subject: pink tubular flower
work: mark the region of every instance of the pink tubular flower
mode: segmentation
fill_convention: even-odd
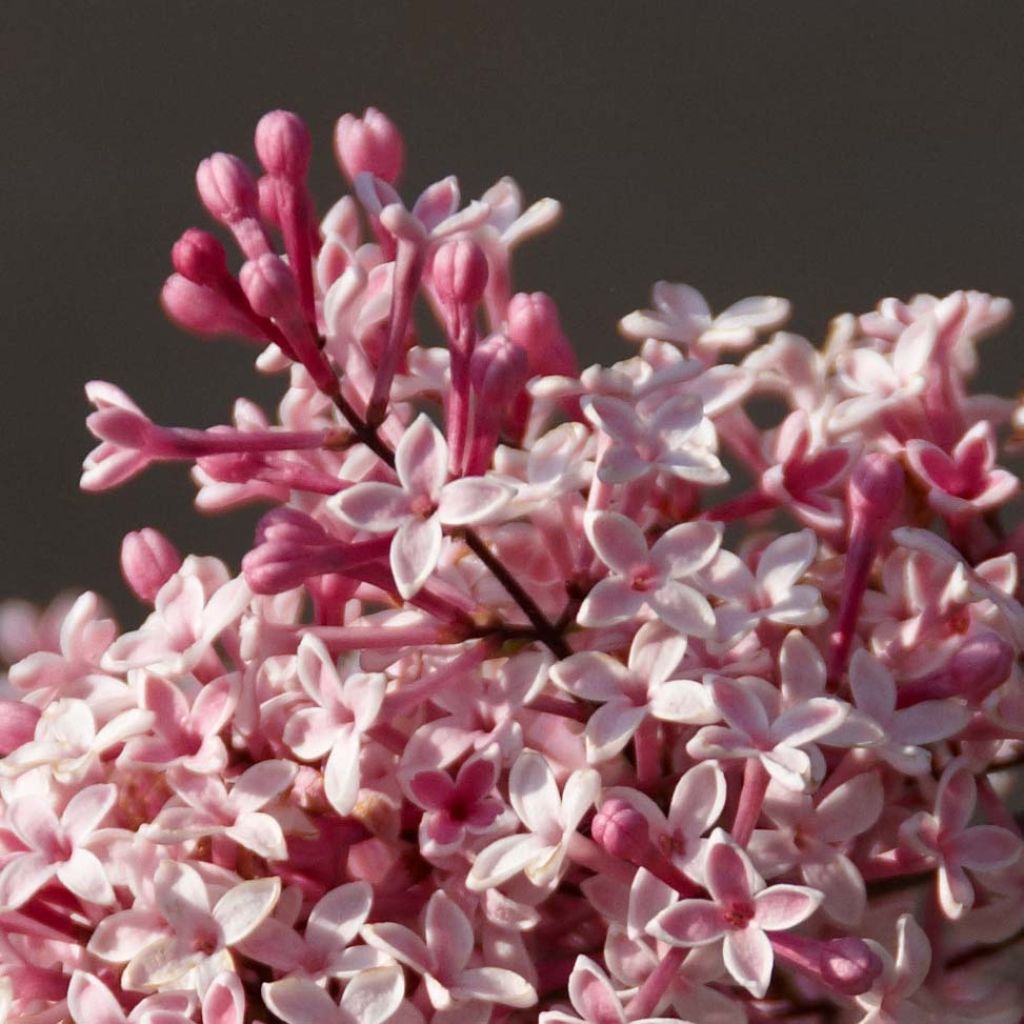
[[[352,526],[372,533],[394,533],[390,554],[392,573],[400,593],[407,598],[416,594],[434,571],[441,556],[443,534],[442,526],[464,526],[485,521],[496,515],[512,495],[504,484],[485,478],[467,478],[447,483],[448,448],[442,434],[422,415],[406,432],[395,453],[395,466],[399,484],[369,482],[358,484],[331,499],[331,509]]]
[[[812,915],[818,908],[823,897],[817,890],[795,885],[776,885],[766,888],[745,855],[728,841],[720,829],[712,838],[705,864],[705,878],[712,900],[692,899],[680,901],[659,914],[648,927],[651,934],[670,945],[697,946],[722,940],[725,965],[731,976],[756,997],[764,996],[770,980],[774,957],[768,933],[788,930]]]
[[[649,548],[642,532],[636,524],[618,513],[595,513],[584,522],[587,538],[600,559],[614,574],[596,584],[580,608],[577,620],[583,626],[603,626],[633,619],[645,608],[682,634],[701,637],[710,635],[714,622],[714,613],[705,597],[682,580],[690,578],[710,563],[718,552],[722,536],[721,527],[710,523],[688,523],[671,528]]]
[[[1024,844],[1019,835],[999,826],[990,825],[968,826],[974,812],[977,795],[977,787],[970,766],[959,758],[948,764],[940,779],[932,813],[920,812],[901,826],[901,837],[919,852],[938,861],[938,896],[943,912],[950,918],[959,918],[974,905],[975,888],[964,869],[985,873],[997,871],[1012,865],[1024,850]]]

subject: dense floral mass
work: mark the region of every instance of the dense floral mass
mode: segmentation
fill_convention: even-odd
[[[254,137],[263,177],[221,152],[198,166],[201,203],[242,250],[237,274],[213,234],[190,228],[175,245],[162,303],[171,318],[198,335],[236,335],[258,347],[257,367],[286,383],[276,422],[241,398],[229,426],[158,426],[116,385],[93,381],[83,488],[102,492],[165,460],[190,465],[203,512],[269,505],[238,576],[213,557],[181,557],[163,534],[146,528],[124,538],[122,571],[149,615],[123,633],[91,592],[39,612],[9,603],[0,617],[0,643],[10,667],[0,711],[0,1019],[14,1024],[495,1024],[796,1022],[1014,1024],[1023,1015],[1024,869],[1020,798],[1024,745],[1024,608],[1018,603],[1024,531],[1003,524],[1020,480],[1000,464],[1024,428],[1013,401],[969,392],[978,342],[1008,319],[1009,303],[978,292],[884,300],[870,313],[837,317],[822,348],[782,329],[790,310],[781,298],[748,297],[715,316],[693,288],[664,282],[620,326],[637,350],[620,364],[579,369],[550,296],[513,292],[512,251],[559,218],[553,199],[526,206],[510,178],[464,204],[454,177],[432,184],[408,206],[395,189],[405,156],[399,130],[375,109],[338,121],[334,148],[351,190],[318,223],[305,181],[312,143],[300,119],[279,110],[263,117]]]

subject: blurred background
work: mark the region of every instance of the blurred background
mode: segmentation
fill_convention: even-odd
[[[81,461],[93,443],[84,428],[83,382],[97,377],[119,383],[159,423],[201,426],[227,422],[234,397],[247,394],[272,409],[279,386],[254,374],[250,349],[185,337],[165,321],[156,301],[175,238],[191,224],[207,225],[194,191],[192,172],[202,156],[221,148],[253,161],[250,138],[258,116],[277,106],[301,112],[316,137],[313,185],[324,211],[343,188],[330,151],[336,116],[377,104],[405,129],[409,155],[403,189],[410,198],[431,181],[454,171],[471,197],[507,172],[532,199],[551,194],[566,206],[562,227],[520,251],[518,286],[552,292],[584,364],[627,353],[614,328],[618,317],[647,302],[649,286],[660,277],[699,287],[716,309],[751,293],[783,294],[795,303],[794,329],[819,341],[833,313],[866,310],[881,296],[974,287],[1024,301],[1024,8],[1019,3],[861,2],[488,3],[459,0],[308,0],[139,3],[135,0],[4,0],[0,14],[0,297],[4,330],[0,594],[46,600],[62,587],[91,587],[131,610],[117,568],[120,537],[143,524],[162,527],[181,548],[237,560],[248,546],[256,513],[205,520],[192,510],[193,485],[182,467],[157,467],[118,492],[86,497],[76,490]],[[1021,326],[986,342],[984,386],[1007,394],[1022,381]]]

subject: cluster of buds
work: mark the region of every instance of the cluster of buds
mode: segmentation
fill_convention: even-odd
[[[1002,523],[1020,480],[997,463],[1024,419],[1012,401],[968,392],[978,341],[1007,320],[1009,303],[975,291],[883,301],[869,314],[838,316],[821,348],[782,328],[790,307],[777,297],[748,297],[715,316],[695,289],[665,282],[619,326],[637,351],[615,366],[579,368],[549,295],[513,292],[512,250],[560,215],[550,198],[526,207],[510,178],[463,206],[454,177],[432,184],[407,206],[396,190],[405,150],[396,126],[375,109],[337,122],[335,153],[352,190],[318,220],[306,183],[311,136],[293,113],[270,112],[255,129],[261,178],[237,157],[217,152],[198,166],[199,199],[242,251],[237,273],[214,235],[190,228],[175,245],[162,303],[170,318],[199,335],[233,335],[258,347],[257,369],[285,381],[276,423],[240,398],[231,424],[202,429],[157,425],[114,384],[93,382],[83,488],[107,490],[161,460],[189,463],[203,512],[269,504],[238,576],[213,557],[180,556],[169,539],[148,527],[124,538],[122,572],[148,615],[123,633],[91,592],[42,614],[13,603],[0,614],[0,647],[9,666],[0,703],[0,1020],[12,1024],[760,1024],[780,1020],[813,1024],[1016,1024],[1023,1014],[1024,868],[1020,794],[1024,749],[1024,621],[1018,565],[1024,534]],[[766,396],[785,411],[778,423],[758,425]]]

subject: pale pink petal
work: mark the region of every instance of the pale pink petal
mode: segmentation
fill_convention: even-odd
[[[978,871],[993,871],[1002,869],[1012,864],[1019,858],[1024,847],[1020,838],[1008,830],[997,826],[982,825],[967,829],[948,842],[944,848],[948,855],[955,856],[963,867]]]
[[[598,478],[603,482],[613,484],[625,483],[636,479],[653,470],[651,464],[640,456],[634,449],[619,444],[605,451],[598,464],[597,469]]]
[[[281,893],[281,880],[275,876],[243,882],[229,890],[219,899],[212,912],[214,918],[221,928],[224,945],[229,946],[247,937],[271,913]]]
[[[235,973],[225,972],[216,977],[205,993],[202,1004],[202,1016],[203,1024],[243,1024],[245,1011],[245,997],[239,977]]]
[[[691,768],[680,777],[672,796],[668,814],[668,822],[673,831],[681,831],[688,837],[700,836],[716,822],[724,807],[727,794],[727,787],[725,775],[720,766],[711,762],[702,762]]]
[[[747,733],[720,726],[704,726],[686,743],[686,750],[689,756],[695,760],[701,761],[718,758],[726,759],[750,756],[756,752]]]
[[[568,982],[568,993],[573,1006],[584,1020],[598,1022],[602,1024],[618,1024],[626,1020],[621,1003],[604,971],[591,958],[581,955],[577,958]]]
[[[814,741],[841,725],[847,713],[847,705],[830,698],[818,697],[786,710],[773,722],[769,733],[776,743],[784,743],[789,746],[799,746]]]
[[[388,533],[396,530],[411,513],[410,497],[401,488],[391,484],[373,481],[356,484],[330,499],[329,507],[346,522],[355,528],[377,533]]]
[[[648,932],[656,938],[672,945],[692,946],[717,941],[727,932],[727,925],[721,909],[715,902],[699,899],[686,899],[677,903],[660,913],[647,927]]]
[[[269,814],[257,812],[247,812],[236,823],[225,830],[224,835],[236,843],[268,860],[283,860],[287,858],[287,847],[284,833],[278,821]]]
[[[370,912],[373,896],[372,888],[367,882],[360,881],[338,886],[321,898],[310,913],[304,932],[307,945],[321,953],[338,953],[355,938]]]
[[[930,972],[932,957],[931,945],[923,930],[910,913],[900,915],[897,925],[897,949],[895,964],[898,980],[892,987],[891,991],[897,996],[908,996],[917,990],[924,982]]]
[[[723,949],[723,958],[726,968],[734,979],[756,997],[761,998],[767,990],[770,981],[774,960],[772,949],[769,939],[761,929],[753,926],[744,928],[732,930],[726,934]]]
[[[660,720],[679,723],[700,725],[709,724],[718,720],[718,712],[707,688],[700,683],[690,680],[670,680],[657,687],[650,699],[649,706],[651,714]]]
[[[612,624],[633,618],[638,614],[644,603],[644,595],[632,589],[623,578],[607,578],[600,581],[587,595],[577,615],[578,624],[589,627],[598,627]]]
[[[134,955],[166,934],[166,927],[160,914],[154,911],[143,909],[132,909],[107,916],[100,921],[88,943],[88,952],[112,963],[127,963]]]
[[[771,750],[761,752],[760,759],[763,765],[774,779],[791,791],[805,792],[809,787],[811,779],[812,763],[808,754],[803,749],[780,745]]]
[[[218,734],[228,722],[237,705],[239,685],[236,675],[219,676],[201,688],[194,701],[188,716],[188,724],[199,736],[210,736]]]
[[[958,919],[973,907],[975,896],[974,887],[963,868],[956,864],[943,863],[939,868],[937,877],[939,903],[946,916],[953,920]]]
[[[125,1024],[127,1019],[123,1010],[106,985],[93,975],[77,969],[73,974],[68,990],[67,999],[68,1011],[75,1024]]]
[[[773,597],[782,597],[801,578],[817,554],[817,538],[813,530],[805,530],[798,533],[785,535],[772,542],[762,554],[756,569],[757,578],[767,594]]]
[[[882,724],[888,722],[895,708],[896,698],[896,690],[891,673],[875,658],[865,650],[857,650],[851,660],[849,677],[851,689],[858,709]]]
[[[63,829],[56,815],[45,799],[23,797],[12,801],[7,810],[7,823],[11,830],[24,845],[44,856],[48,860],[55,861],[63,859],[65,846]]]
[[[617,513],[603,512],[586,516],[585,532],[595,552],[604,564],[617,573],[627,574],[635,567],[645,564],[648,558],[648,547],[642,531],[633,521]]]
[[[797,630],[792,630],[787,635],[779,654],[779,668],[784,698],[787,703],[811,699],[822,694],[826,682],[825,662],[816,646],[802,633]]]
[[[514,493],[509,487],[495,481],[480,477],[467,477],[445,485],[441,491],[438,506],[438,517],[442,523],[449,525],[462,525],[480,523],[489,520],[506,505]]]
[[[521,872],[539,856],[547,848],[543,840],[533,834],[519,834],[502,838],[489,845],[477,855],[466,881],[467,888],[473,891],[481,891],[501,884]]]
[[[439,496],[447,476],[449,452],[447,444],[442,434],[426,415],[421,414],[405,432],[395,451],[395,468],[403,488],[412,495],[422,495],[435,499]]]
[[[511,770],[509,778],[509,798],[515,812],[527,827],[534,832],[543,833],[557,827],[561,805],[558,789],[553,773],[546,759],[541,754],[527,749],[517,759]]]
[[[636,409],[633,405],[620,399],[607,396],[594,395],[583,401],[584,412],[588,419],[616,441],[632,444],[642,439],[643,434]]]
[[[335,742],[324,768],[324,786],[326,797],[338,814],[348,815],[354,807],[357,799],[360,783],[359,759],[361,746],[359,736],[351,728],[338,731]]]
[[[892,741],[916,746],[933,743],[954,735],[966,726],[971,716],[970,709],[952,700],[927,700],[896,712],[889,723],[889,734]]]
[[[291,786],[298,769],[294,763],[280,759],[262,761],[248,768],[234,781],[229,798],[232,806],[239,814],[260,809]]]
[[[434,963],[434,973],[441,977],[453,978],[467,966],[475,944],[474,930],[465,915],[446,893],[438,891],[431,896],[425,913],[424,932],[426,943],[432,954]]]
[[[587,651],[572,656],[552,666],[550,673],[552,681],[561,688],[582,699],[601,702],[621,698],[624,685],[630,676],[620,661],[604,653]]]
[[[341,1007],[352,1024],[383,1024],[391,1018],[402,1002],[405,986],[403,973],[399,967],[383,966],[362,971],[349,981],[341,998]],[[321,1018],[308,1018],[320,1024]]]
[[[70,859],[58,868],[57,877],[67,889],[82,900],[102,905],[108,905],[113,902],[114,893],[100,860],[91,852],[83,848],[75,849]]]
[[[863,772],[839,786],[822,799],[815,811],[815,828],[817,837],[828,843],[843,842],[863,833],[873,826],[882,813],[885,796],[880,776],[872,772]]]
[[[441,525],[435,515],[426,519],[412,518],[406,520],[395,534],[390,550],[390,563],[395,582],[400,594],[407,599],[415,595],[434,571],[440,558],[443,537]]]
[[[959,760],[950,763],[944,771],[940,780],[935,800],[935,812],[944,833],[956,833],[962,831],[969,823],[973,814],[977,797],[977,786],[971,769],[965,761]]]
[[[713,837],[705,861],[705,875],[706,887],[718,904],[725,906],[732,904],[749,902],[752,896],[748,864],[744,855],[727,841]],[[721,836],[721,831],[716,831],[717,836]]]
[[[715,627],[715,614],[706,598],[693,588],[677,582],[671,582],[646,595],[646,603],[661,620],[684,635],[705,638],[711,636]]]
[[[592,769],[578,769],[570,775],[564,786],[561,811],[561,827],[567,833],[575,830],[583,816],[594,806],[601,792],[601,777],[597,771]]]
[[[822,908],[829,917],[842,924],[853,926],[860,922],[866,906],[866,889],[862,876],[854,864],[842,853],[834,853],[830,858],[802,863],[802,876],[810,886],[823,894]]]
[[[262,998],[268,1009],[287,1024],[346,1024],[345,1020],[334,1003],[324,990],[312,982],[297,978],[286,978],[279,981],[264,984],[262,988]]]
[[[710,684],[713,700],[727,723],[734,729],[755,738],[767,736],[769,729],[769,721],[767,711],[753,688],[745,684],[743,678],[737,680],[723,676],[717,676],[712,679]]]
[[[608,702],[593,712],[587,723],[585,733],[587,761],[592,764],[598,764],[615,756],[625,747],[648,714],[647,706],[637,706],[620,700]]]
[[[362,929],[362,937],[371,946],[386,953],[401,963],[408,965],[421,974],[430,973],[434,967],[434,958],[423,940],[408,928],[392,922],[382,922],[377,924],[364,925]]]
[[[674,579],[680,579],[691,575],[708,565],[719,551],[723,532],[721,524],[703,521],[682,524],[671,528],[654,543],[650,550],[650,561],[664,576]]]
[[[822,900],[822,892],[806,887],[793,885],[774,885],[754,895],[755,921],[758,926],[766,931],[784,931],[794,927],[812,915],[820,905]]]
[[[159,866],[154,879],[157,907],[178,936],[192,936],[202,930],[209,923],[209,898],[205,884],[196,870],[186,865],[164,860]]]
[[[289,716],[282,734],[283,741],[299,759],[310,761],[318,760],[330,750],[335,738],[335,727],[329,714],[321,707],[311,708],[306,707],[294,712]]]
[[[10,859],[0,871],[0,912],[6,912],[18,909],[29,900],[55,876],[58,866],[51,864],[46,856],[36,853],[27,853]]]
[[[510,970],[496,967],[484,967],[462,971],[451,988],[452,997],[457,1000],[470,999],[519,1008],[529,1007],[537,1002],[536,990],[518,974]]]

